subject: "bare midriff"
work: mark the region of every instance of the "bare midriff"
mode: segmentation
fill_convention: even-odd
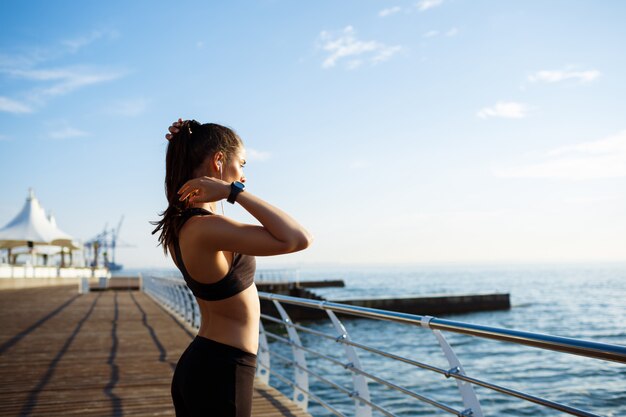
[[[201,311],[201,324],[197,335],[225,344],[236,347],[247,352],[257,354],[259,333],[260,305],[256,287],[254,283],[250,287],[239,293],[224,300],[208,301],[196,298]]]
[[[253,282],[248,288],[232,296],[225,299],[213,301],[204,300],[196,297],[201,312],[201,322],[198,335],[227,345],[233,346],[250,353],[257,354],[259,333],[260,305],[256,286]],[[230,268],[234,256],[230,253],[227,262],[225,256],[221,251],[213,257],[206,253],[193,252],[197,247],[192,245],[188,248],[184,246],[185,241],[180,243],[184,253],[190,253],[191,257],[187,254],[185,262],[187,269],[192,275],[202,277],[201,283],[212,283],[222,279],[215,277],[224,276]],[[215,258],[222,260],[221,270],[215,266]],[[175,255],[170,246],[170,254],[174,262],[178,265]]]

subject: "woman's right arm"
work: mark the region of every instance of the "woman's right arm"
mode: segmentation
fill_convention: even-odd
[[[238,195],[237,202],[247,211],[256,218],[275,239],[283,243],[290,252],[306,249],[312,243],[312,237],[310,233],[294,219],[285,212],[254,195],[248,192],[243,192]]]
[[[241,223],[223,216],[207,216],[197,220],[193,229],[194,238],[209,249],[231,251],[258,256],[285,254],[306,249],[312,242],[312,235],[293,218],[283,211],[245,190],[237,196],[236,202],[258,220],[261,226]],[[189,186],[181,188],[181,200],[191,193],[190,202],[205,202],[216,201],[226,198],[230,192],[230,184],[213,178],[205,177],[189,181]]]

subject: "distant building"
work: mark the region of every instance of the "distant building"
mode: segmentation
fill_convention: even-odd
[[[108,274],[106,268],[86,268],[82,244],[63,231],[57,226],[55,218],[51,214],[47,216],[42,207],[31,188],[25,203],[21,211],[5,226],[0,231],[0,250],[4,250],[0,258],[0,278],[50,278],[61,277],[74,278]]]

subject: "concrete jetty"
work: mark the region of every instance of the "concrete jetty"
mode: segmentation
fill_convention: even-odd
[[[357,306],[394,311],[412,314],[427,315],[439,315],[458,314],[481,311],[504,310],[511,308],[509,293],[471,294],[436,294],[421,296],[389,297],[376,297],[365,299],[357,299],[327,300],[311,291],[307,288],[319,288],[321,282],[317,281],[313,286],[304,286],[304,282],[278,283],[260,283],[256,286],[262,291],[321,301],[329,301]],[[328,317],[324,311],[291,305],[286,305],[285,307],[292,320],[307,320],[324,319]],[[276,317],[280,316],[271,302],[261,299],[261,312]]]
[[[336,302],[350,305],[395,311],[412,314],[425,315],[434,315],[457,314],[480,311],[501,310],[510,309],[510,296],[506,293],[493,293],[491,294],[450,294],[432,295],[416,297],[405,297],[383,298],[338,300]]]

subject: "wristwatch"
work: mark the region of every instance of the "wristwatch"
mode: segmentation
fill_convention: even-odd
[[[231,183],[231,190],[230,194],[227,199],[228,203],[234,204],[237,197],[239,193],[243,192],[245,188],[244,184],[238,181],[235,181]]]

